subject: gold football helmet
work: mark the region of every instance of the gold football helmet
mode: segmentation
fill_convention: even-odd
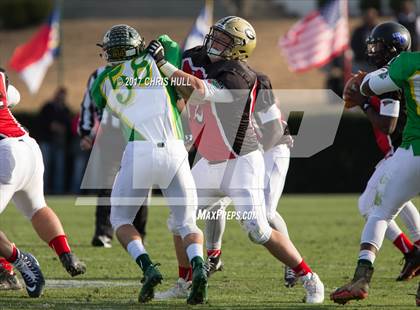
[[[212,26],[209,33],[206,37],[204,44],[207,50],[208,55],[220,56],[225,59],[234,60],[245,60],[249,58],[256,46],[256,34],[252,25],[242,18],[234,16],[229,16],[221,19]]]

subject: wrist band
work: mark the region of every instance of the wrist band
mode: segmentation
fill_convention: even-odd
[[[362,106],[362,110],[365,112],[369,109],[370,105],[369,103],[364,103]]]
[[[171,78],[171,77],[175,72],[179,70],[179,69],[170,63],[168,62],[167,62],[164,64],[159,68],[160,70],[166,77]]]

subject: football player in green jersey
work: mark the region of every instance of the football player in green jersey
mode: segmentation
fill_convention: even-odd
[[[401,210],[403,203],[416,196],[420,191],[420,52],[402,52],[394,58],[385,66],[367,75],[363,80],[360,86],[360,93],[365,96],[376,96],[399,90],[403,91],[407,112],[407,122],[403,134],[403,141],[395,153],[389,160],[387,167],[382,174],[376,189],[375,203],[371,215],[366,223],[362,234],[360,251],[358,263],[353,280],[349,283],[335,290],[331,295],[331,299],[340,304],[344,304],[353,299],[363,299],[368,296],[369,284],[373,271],[373,264],[377,253],[381,247],[388,224],[392,220],[396,217]],[[406,263],[400,275],[402,280],[412,279],[420,269],[420,251],[416,246],[411,257],[406,259]],[[394,23],[394,28],[391,35],[394,40],[402,45],[409,40],[408,32],[401,24]],[[388,47],[382,42],[377,42],[377,49]],[[390,53],[398,51],[389,50]]]

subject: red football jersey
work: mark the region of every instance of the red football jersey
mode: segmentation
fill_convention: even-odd
[[[14,117],[8,107],[7,100],[7,95],[6,76],[4,72],[0,72],[0,136],[7,137],[20,137],[26,134],[26,132],[16,119]]]

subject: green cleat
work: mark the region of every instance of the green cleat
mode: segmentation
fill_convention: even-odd
[[[188,296],[187,303],[191,305],[202,304],[207,302],[207,281],[208,283],[207,273],[204,262],[201,258],[194,258],[192,261],[193,271],[192,284],[191,288],[191,292]]]
[[[144,273],[144,277],[142,280],[143,285],[142,286],[139,296],[139,302],[141,303],[145,303],[153,299],[154,297],[154,288],[159,284],[162,282],[163,278],[158,268],[157,269],[157,264],[153,265],[150,265],[146,270]]]

